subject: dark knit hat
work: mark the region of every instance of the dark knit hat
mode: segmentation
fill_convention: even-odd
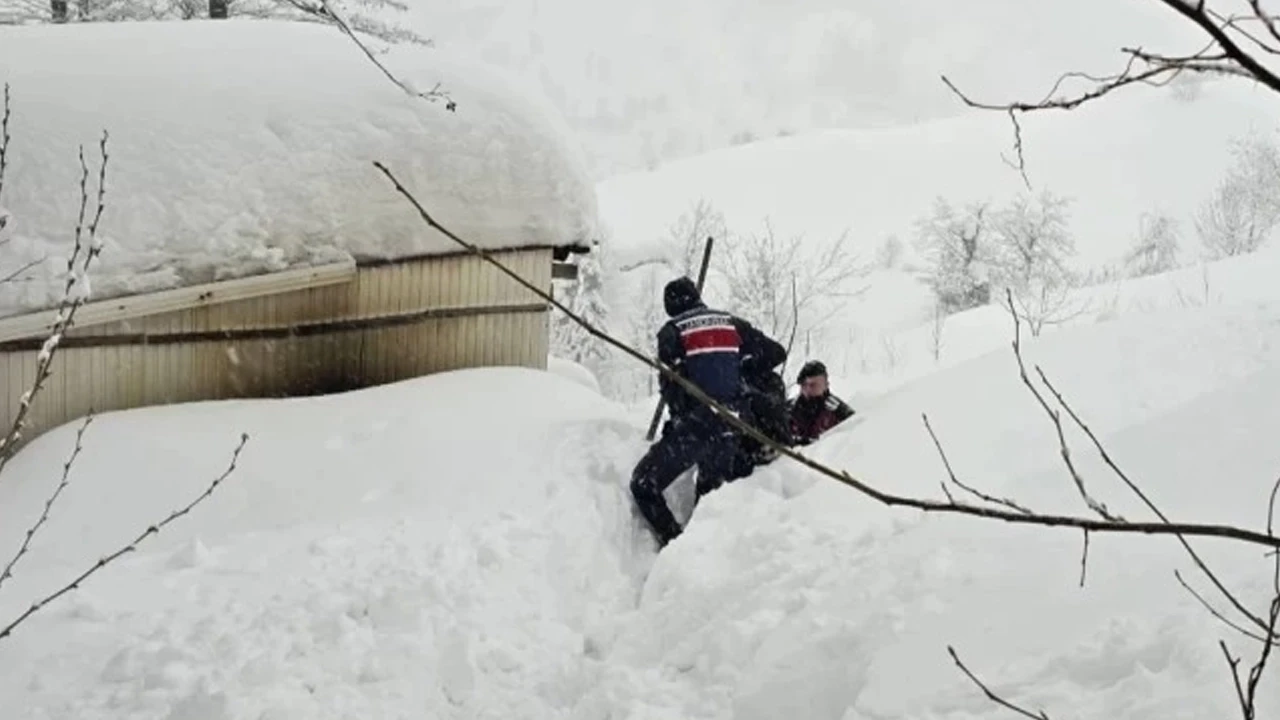
[[[701,304],[700,294],[693,280],[687,277],[680,277],[670,282],[665,286],[663,298],[665,310],[668,316],[673,317],[689,310]]]
[[[804,365],[799,372],[796,380],[797,384],[802,384],[807,378],[827,376],[827,368],[822,362],[815,360],[811,360]]]

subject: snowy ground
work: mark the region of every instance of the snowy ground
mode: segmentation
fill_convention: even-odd
[[[0,596],[1,618],[202,489],[221,470],[241,430],[252,434],[234,478],[197,512],[0,643],[0,706],[19,708],[18,717],[241,719],[383,717],[616,719],[755,718],[996,720],[1010,715],[989,702],[953,667],[947,644],[1000,693],[1056,718],[1229,718],[1237,711],[1218,638],[1252,661],[1253,649],[1208,615],[1175,581],[1174,568],[1204,587],[1174,543],[1157,539],[1092,537],[1083,589],[1080,534],[888,510],[783,461],[706,498],[685,535],[657,558],[631,512],[624,484],[643,447],[643,418],[597,395],[577,369],[557,362],[554,372],[502,369],[463,371],[325,399],[200,404],[111,414],[97,419],[52,522]],[[1027,343],[1028,360],[1040,363],[1104,440],[1120,464],[1176,519],[1263,526],[1265,499],[1280,465],[1273,436],[1280,412],[1280,301],[1256,284],[1239,302],[1167,308],[1064,329]],[[1019,381],[1006,345],[862,402],[859,417],[811,448],[813,454],[893,492],[938,496],[945,474],[919,417],[927,412],[961,478],[1045,511],[1086,512],[1058,459],[1054,430]],[[0,547],[13,547],[53,486],[76,429],[69,425],[24,449],[0,482]],[[1198,545],[1251,607],[1261,609],[1270,575],[1259,551],[1219,542]],[[1130,519],[1149,517],[1084,447],[1078,433],[1067,434],[1093,493]],[[1259,718],[1280,713],[1280,669],[1264,677]]]

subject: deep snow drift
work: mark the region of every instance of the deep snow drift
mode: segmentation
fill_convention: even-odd
[[[595,238],[596,198],[576,141],[547,102],[493,69],[441,51],[409,45],[395,47],[377,59],[404,81],[424,92],[439,84],[457,104],[456,112],[406,93],[386,78],[353,41],[331,26],[283,21],[231,20],[224,22],[99,23],[0,28],[0,83],[10,83],[12,95],[11,141],[2,202],[12,212],[11,241],[0,261],[0,278],[32,261],[40,263],[24,282],[0,284],[0,316],[57,302],[80,203],[78,146],[84,146],[91,173],[90,204],[97,190],[98,140],[108,130],[107,208],[99,234],[108,241],[92,278],[96,299],[355,257],[361,259],[456,251],[457,245],[429,228],[372,163],[381,160],[450,230],[486,248],[585,245]]]
[[[446,374],[355,393],[305,400],[211,403],[110,414],[92,424],[71,485],[16,581],[0,592],[0,618],[201,489],[222,468],[240,430],[253,434],[234,478],[191,517],[0,643],[0,703],[25,717],[246,719],[343,717],[700,719],[804,717],[819,720],[908,717],[966,720],[1008,717],[959,674],[945,651],[949,643],[997,691],[1053,717],[1155,719],[1233,717],[1236,701],[1217,643],[1221,637],[1252,663],[1253,648],[1207,614],[1173,579],[1174,568],[1204,586],[1172,539],[1092,537],[1083,589],[1080,533],[888,510],[784,460],[704,499],[686,534],[656,558],[632,514],[624,487],[644,428],[576,380],[532,370],[490,369]],[[1280,309],[1273,296],[1262,302],[1172,309],[1067,329],[1027,342],[1027,359],[1042,365],[1123,466],[1173,519],[1261,526],[1280,455],[1271,436],[1280,418]],[[1019,380],[1006,347],[918,380],[860,406],[860,415],[808,451],[888,490],[939,497],[945,473],[919,418],[927,412],[961,478],[1044,511],[1087,513],[1059,460],[1053,429]],[[23,449],[0,485],[0,546],[12,547],[53,485],[76,428],[68,425]],[[1261,609],[1271,577],[1257,549],[1204,541],[1196,545],[1252,607]],[[1130,519],[1149,517],[1070,431],[1080,468],[1094,494]],[[1280,669],[1264,676],[1260,718],[1280,712]]]

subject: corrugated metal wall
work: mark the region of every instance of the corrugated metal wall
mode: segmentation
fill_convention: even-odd
[[[55,356],[52,375],[32,408],[26,440],[50,428],[94,412],[208,399],[309,395],[385,383],[440,371],[469,367],[508,365],[545,368],[548,348],[548,314],[545,302],[478,257],[459,255],[360,267],[352,282],[73,329]],[[0,430],[10,427],[21,397],[33,383],[38,347],[0,343]],[[494,253],[494,257],[537,286],[550,289],[552,253],[548,248]]]

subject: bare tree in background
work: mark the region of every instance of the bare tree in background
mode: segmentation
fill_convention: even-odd
[[[1233,156],[1236,162],[1227,172],[1211,197],[1199,208],[1195,218],[1195,225],[1206,259],[1214,260],[1253,252],[1263,245],[1280,222],[1280,147],[1265,137],[1251,136],[1233,143]]]
[[[1179,234],[1176,220],[1162,213],[1145,214],[1140,218],[1138,234],[1124,260],[1125,273],[1128,277],[1137,278],[1167,272],[1178,267],[1178,255],[1180,247]]]
[[[767,220],[763,232],[733,236],[728,243],[721,268],[728,289],[727,308],[751,321],[772,338],[784,340],[799,333],[820,333],[823,326],[839,309],[838,300],[854,297],[866,289],[854,284],[870,270],[849,248],[847,231],[815,253],[806,251],[812,245],[802,234],[781,238]]]

